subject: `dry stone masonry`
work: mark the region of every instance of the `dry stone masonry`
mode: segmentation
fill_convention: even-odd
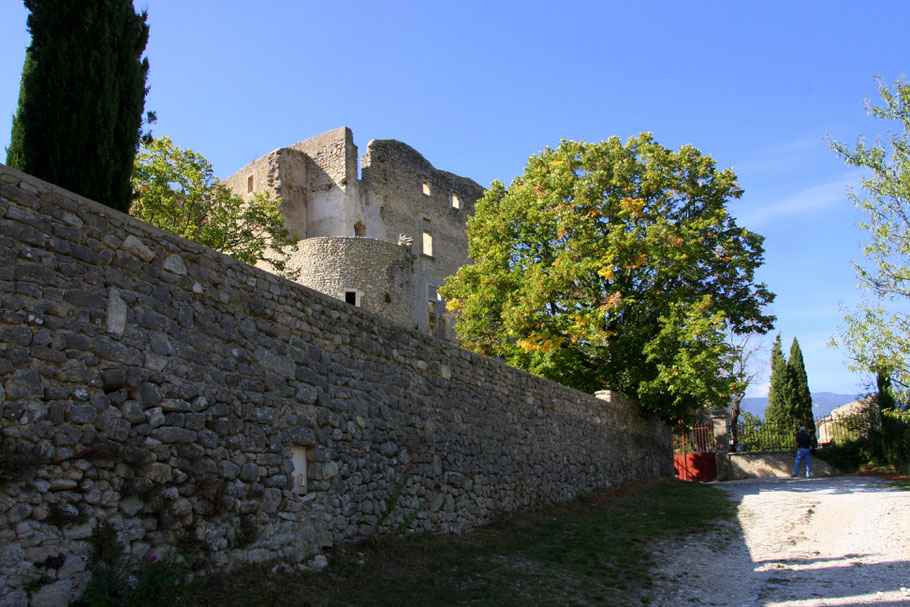
[[[469,353],[449,343],[228,258],[0,164],[0,605],[62,605],[85,589],[92,563],[92,545],[112,532],[130,558],[174,558],[180,545],[196,544],[199,564],[212,569],[273,560],[292,566],[321,566],[326,548],[397,530],[459,533],[506,513],[566,501],[595,488],[673,472],[668,428],[640,416],[635,405],[615,395],[589,396]]]
[[[303,250],[289,259],[289,267],[299,272],[298,283],[434,335],[450,339],[454,336],[452,317],[446,314],[438,290],[446,278],[469,261],[465,223],[485,190],[473,180],[435,169],[420,153],[401,141],[372,139],[360,161],[362,175],[358,176],[358,153],[350,128],[342,127],[269,153],[249,164],[224,181],[235,193],[249,197],[258,191],[280,196],[286,227],[303,241]],[[400,245],[401,252],[390,251],[389,244]],[[344,253],[332,258],[334,251]]]

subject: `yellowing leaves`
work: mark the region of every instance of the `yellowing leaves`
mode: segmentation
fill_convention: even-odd
[[[626,269],[634,269],[646,265],[648,260],[648,255],[643,253],[635,256],[626,264],[622,265]]]
[[[544,336],[537,334],[533,334],[528,337],[521,339],[516,342],[517,346],[526,352],[534,352],[536,351],[551,352],[562,346],[565,341],[564,338],[556,336]]]
[[[640,216],[642,210],[645,205],[645,200],[638,198],[624,198],[619,202],[622,209],[630,214],[634,217]]]
[[[598,311],[602,312],[606,312],[615,307],[622,301],[623,297],[621,292],[617,291],[617,292],[611,294],[605,299],[603,304],[598,307]]]
[[[611,281],[615,279],[615,274],[614,270],[612,266],[607,266],[599,269],[597,273],[601,276],[607,280]]]

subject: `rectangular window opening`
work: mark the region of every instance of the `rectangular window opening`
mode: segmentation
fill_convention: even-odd
[[[430,185],[428,180],[424,179],[422,182],[422,188],[423,194],[427,195],[431,195]]]
[[[247,192],[251,194],[254,190],[254,177],[255,176],[251,175],[248,177],[247,184]]]
[[[308,468],[308,461],[312,460],[312,447],[300,445],[292,445],[293,480],[293,492],[296,494],[304,494],[307,492]]]
[[[427,288],[428,312],[428,326],[429,334],[439,337],[445,337],[445,305],[444,300],[438,290],[438,285],[430,283],[428,283]]]
[[[430,220],[425,218],[424,222],[423,239],[422,244],[423,246],[422,251],[424,255],[431,257],[433,256],[433,239],[431,229],[431,224]]]
[[[359,298],[356,290],[345,290],[344,295],[344,299],[346,303],[356,306],[359,306]]]
[[[457,194],[453,192],[451,196],[451,204],[452,208],[456,209],[460,209],[461,208],[461,204],[460,199]]]

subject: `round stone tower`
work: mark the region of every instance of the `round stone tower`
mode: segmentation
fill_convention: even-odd
[[[308,238],[299,242],[299,249],[289,261],[289,269],[300,271],[296,281],[315,290],[408,326],[415,326],[414,317],[415,313],[414,256],[408,247],[370,238],[354,237],[329,237]]]

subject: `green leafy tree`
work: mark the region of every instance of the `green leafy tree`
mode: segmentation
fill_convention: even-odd
[[[46,180],[122,211],[127,211],[130,203],[130,176],[139,139],[146,92],[148,60],[143,58],[149,31],[145,13],[136,14],[131,0],[25,0],[25,6],[31,11],[26,22],[33,39],[27,51],[22,75],[18,109],[13,121],[10,146],[7,150],[7,165]]]
[[[586,392],[611,388],[639,399],[644,408],[670,421],[687,420],[700,406],[727,406],[732,387],[730,347],[724,341],[727,326],[737,333],[767,331],[773,319],[762,310],[774,297],[762,283],[754,282],[754,271],[763,261],[762,237],[736,225],[725,205],[742,194],[732,170],[717,171],[714,160],[688,145],[675,152],[656,143],[650,134],[642,134],[623,143],[617,137],[595,144],[566,141],[529,159],[525,172],[507,188],[497,181],[477,204],[468,225],[469,252],[473,262],[448,279],[443,291],[451,309],[459,313],[456,330],[462,345],[482,354],[501,357],[513,365]]]
[[[250,264],[265,263],[281,274],[288,275],[287,261],[290,253],[296,249],[296,238],[285,228],[281,208],[281,200],[260,192],[247,201],[235,194],[215,177],[211,164],[196,152],[176,146],[169,137],[165,136],[143,142],[135,164],[133,175],[134,203],[130,211],[132,215],[156,226]]]
[[[888,369],[893,391],[905,399],[910,389],[910,318],[905,307],[910,297],[910,85],[899,79],[892,88],[879,79],[878,88],[883,101],[881,107],[865,101],[867,112],[877,118],[893,122],[895,130],[888,129],[884,141],[878,139],[870,145],[860,136],[854,148],[835,141],[830,145],[846,164],[869,170],[868,177],[861,180],[863,194],[851,191],[849,195],[856,205],[866,213],[866,219],[858,224],[868,235],[869,240],[863,247],[865,263],[853,263],[860,286],[868,296],[855,310],[845,317],[846,326],[839,338],[832,340],[847,351],[852,360],[850,367],[855,370],[876,373],[883,369]]]
[[[896,408],[896,402],[893,395],[892,388],[892,383],[890,374],[882,370],[878,370],[876,374],[876,395],[875,402],[879,413],[886,410]]]

